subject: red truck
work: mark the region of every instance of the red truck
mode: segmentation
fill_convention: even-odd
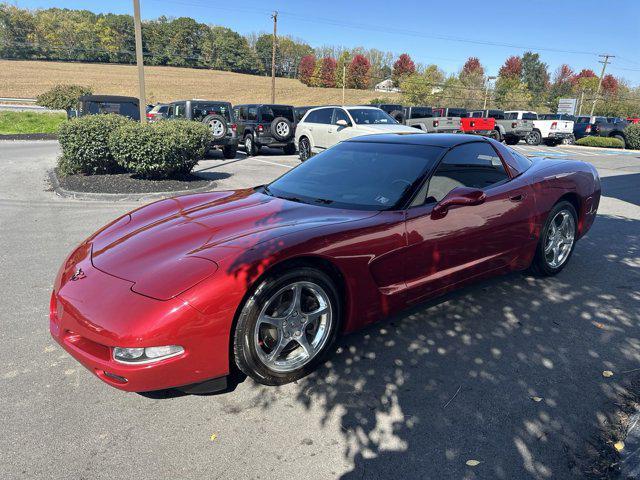
[[[460,117],[460,129],[463,133],[470,134],[474,134],[491,137],[495,136],[495,118],[470,118],[466,109],[460,108],[444,108],[433,108],[434,116],[445,117]]]

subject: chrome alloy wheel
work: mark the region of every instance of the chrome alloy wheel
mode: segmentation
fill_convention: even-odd
[[[561,266],[567,259],[573,246],[575,239],[575,221],[573,215],[567,210],[560,210],[554,217],[549,225],[546,234],[544,253],[545,260],[550,267],[555,269]]]
[[[264,365],[275,372],[288,373],[298,369],[312,360],[324,347],[330,335],[333,318],[333,314],[329,297],[323,288],[313,282],[299,281],[285,286],[272,295],[262,308],[255,325],[254,340],[257,354]]]
[[[213,137],[216,138],[222,137],[224,134],[224,127],[221,121],[217,119],[214,119],[209,122],[209,127],[211,130]]]
[[[290,130],[290,129],[287,123],[283,122],[278,122],[276,125],[276,130],[277,134],[283,138],[284,138],[288,137]]]

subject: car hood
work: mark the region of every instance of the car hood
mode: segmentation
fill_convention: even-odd
[[[398,124],[374,124],[370,125],[364,124],[358,124],[356,128],[360,131],[368,133],[420,133],[420,131],[416,128]]]
[[[268,196],[251,189],[191,195],[164,200],[143,207],[120,218],[91,237],[93,266],[101,271],[134,283],[133,291],[162,300],[172,298],[215,273],[218,262],[234,249],[249,249],[281,236],[314,227],[352,221],[373,215],[377,212],[344,210],[298,203]]]

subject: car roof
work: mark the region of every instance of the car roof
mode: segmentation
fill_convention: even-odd
[[[186,100],[176,100],[171,102],[171,104],[181,103],[189,101],[190,102],[195,102],[210,103],[208,104],[215,103],[229,105],[230,105],[230,102],[226,101],[215,100],[199,99],[188,99]]]
[[[296,108],[291,105],[287,104],[279,104],[259,103],[251,103],[249,104],[239,104],[234,106],[237,107],[243,107],[254,106],[259,107],[263,106],[272,107],[272,106],[279,107],[285,107]]]
[[[127,96],[107,95],[85,95],[80,97],[79,96],[79,101],[84,102],[88,101],[101,102],[133,102],[137,103],[139,98]]]
[[[414,133],[392,133],[365,135],[352,138],[344,142],[365,143],[381,143],[431,146],[445,148],[450,148],[461,144],[473,142],[490,142],[482,136],[462,134],[428,134],[420,132]]]

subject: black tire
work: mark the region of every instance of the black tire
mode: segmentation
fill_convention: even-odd
[[[504,140],[500,131],[496,129],[493,132],[492,138],[499,142],[501,142]]]
[[[295,144],[291,143],[288,143],[283,149],[283,153],[287,155],[293,155],[296,153],[296,149]]]
[[[233,159],[236,157],[237,151],[237,146],[235,145],[228,145],[223,147],[223,155],[225,159]]]
[[[301,137],[299,141],[299,159],[303,162],[307,160],[311,157],[311,148],[310,141],[305,137]]]
[[[569,201],[561,201],[554,206],[549,213],[542,229],[536,250],[535,255],[529,270],[535,275],[540,276],[550,276],[555,275],[561,271],[569,262],[577,241],[577,233],[578,217],[574,207]],[[573,217],[574,229],[574,240],[566,257],[560,265],[556,267],[550,265],[544,253],[545,245],[549,234],[551,223],[561,211],[567,211]]]
[[[405,124],[405,120],[406,120],[404,113],[404,112],[398,110],[394,110],[389,113],[389,115],[401,124]]]
[[[622,135],[618,134],[614,134],[616,135],[612,135],[612,139],[613,138],[620,140],[622,142],[623,146],[622,148],[626,148],[626,143],[625,139]]]
[[[243,142],[244,148],[245,146],[245,151],[247,156],[253,156],[257,154],[257,148],[254,141],[253,137],[250,133],[246,135],[245,136]]]
[[[575,144],[575,138],[572,134],[570,137],[566,137],[562,139],[561,143],[564,145],[571,145]]]
[[[525,142],[529,145],[533,145],[535,146],[540,145],[541,141],[542,143],[542,138],[541,134],[539,130],[532,130],[525,138]]]
[[[223,116],[215,114],[211,114],[203,118],[202,122],[209,127],[213,139],[218,140],[224,138],[227,134],[228,130],[227,121]]]
[[[519,143],[520,139],[520,138],[516,136],[509,135],[504,137],[504,140],[507,145],[516,145]]]
[[[293,137],[294,133],[293,123],[285,117],[276,117],[271,123],[270,127],[270,131],[273,137],[279,141],[283,142],[287,141]]]
[[[241,371],[259,383],[266,385],[282,385],[299,379],[309,374],[324,361],[334,345],[340,325],[341,317],[341,304],[338,293],[330,277],[321,271],[308,267],[296,267],[288,270],[276,272],[266,277],[249,296],[245,302],[239,314],[233,337],[233,348],[235,363]],[[265,305],[278,291],[295,282],[310,282],[320,287],[328,295],[331,311],[331,322],[328,333],[323,345],[308,362],[296,369],[288,372],[278,372],[268,367],[261,359],[256,349],[263,346],[256,345],[255,336],[256,327],[260,313]]]

